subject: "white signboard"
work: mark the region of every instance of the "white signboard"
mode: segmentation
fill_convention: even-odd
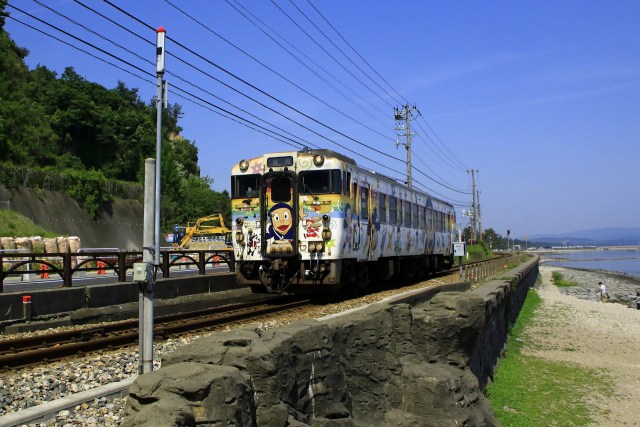
[[[453,244],[453,248],[454,256],[460,257],[464,257],[466,254],[466,243],[464,242],[454,242]]]

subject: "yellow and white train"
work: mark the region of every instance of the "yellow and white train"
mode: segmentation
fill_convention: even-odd
[[[359,167],[353,160],[332,150],[308,150],[272,153],[241,161],[232,167],[231,182],[232,237],[236,271],[240,282],[248,282],[254,291],[282,292],[286,291],[294,293],[316,290],[326,291],[343,285],[362,286],[374,279],[383,280],[396,275],[406,276],[437,271],[451,266],[453,260],[452,245],[455,228],[455,212],[452,205],[379,174]]]

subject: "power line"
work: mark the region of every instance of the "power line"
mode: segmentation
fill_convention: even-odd
[[[167,39],[171,41],[183,49],[206,62],[221,71],[249,87],[274,101],[319,125],[326,128],[347,139],[384,156],[402,162],[402,160],[383,152],[357,140],[314,118],[270,94],[252,84],[208,59],[204,57],[178,41],[167,36]],[[142,25],[153,31],[156,31],[148,24],[107,0],[103,1]],[[328,140],[348,151],[361,156],[363,155],[356,152],[334,141]],[[386,168],[389,167],[368,158],[367,159]],[[220,82],[218,79],[215,80]],[[186,64],[193,65],[188,63]]]
[[[312,98],[331,109],[352,121],[384,138],[390,138],[390,137],[374,129],[335,107],[309,91],[277,71],[272,68],[215,31],[187,12],[173,3],[169,0],[163,0],[168,4],[212,34],[249,58],[261,66]]]
[[[368,86],[364,85],[361,80],[352,73],[339,61],[330,53],[317,41],[305,30],[285,11],[273,0],[270,2],[283,14],[304,34],[319,48],[335,62],[341,68],[375,95],[377,96]],[[384,115],[384,111],[370,102],[364,99],[370,106],[378,111]]]
[[[226,118],[232,117],[232,120],[237,121],[241,121],[249,124],[248,127],[261,133],[266,134],[284,143],[292,145],[285,140],[272,136],[272,134],[280,136],[282,138],[290,139],[271,130],[261,126],[207,101],[181,88],[176,88],[176,90],[180,90],[189,95],[222,111],[227,114]],[[140,71],[146,75],[152,75],[139,67],[109,52],[70,33],[48,23],[18,8],[11,6],[15,9],[48,26],[56,29],[62,33],[95,49],[100,52],[121,62],[136,70]],[[333,141],[337,145],[345,149],[358,155],[371,162],[397,173],[401,173],[393,169],[368,157],[349,149]],[[88,54],[93,57],[105,62],[109,63],[109,62],[72,45],[56,37],[43,32],[27,24],[26,25],[51,37]],[[200,87],[191,83],[184,79],[180,79],[183,81],[206,93],[211,96],[217,97],[216,96]],[[148,81],[138,76],[111,63],[110,64],[143,80]],[[244,110],[240,110],[247,114],[248,114],[259,120],[261,120],[256,116]],[[295,141],[291,140],[299,146],[303,146],[303,145]],[[117,44],[113,44],[121,49],[123,47]],[[372,148],[364,144],[365,147],[370,149]],[[274,126],[274,125],[265,121],[269,125]],[[277,128],[283,131],[286,133],[283,129]],[[224,102],[221,98],[216,97]],[[194,102],[191,98],[190,102]],[[70,22],[75,22],[71,19]],[[307,145],[313,145],[308,143]],[[86,29],[83,25],[82,27]]]
[[[300,50],[259,18],[236,0],[231,1],[235,1],[236,5],[231,4],[229,0],[225,0],[227,4],[231,7],[283,50],[288,54],[302,66],[331,88],[337,93],[367,116],[382,126],[386,127],[368,111],[353,99],[330,82],[308,65],[294,53],[273,37],[256,23],[256,21],[273,33],[305,59],[352,93],[357,96],[359,96],[353,89],[346,85],[339,79],[326,69]],[[352,117],[347,114],[346,117]]]
[[[306,0],[309,4],[338,35],[365,64],[390,88],[405,102],[400,102],[394,98],[395,104],[407,104],[408,102],[405,98],[388,83],[359,53],[342,35],[327,19],[311,2],[310,0]],[[394,97],[389,94],[385,91],[392,99]]]

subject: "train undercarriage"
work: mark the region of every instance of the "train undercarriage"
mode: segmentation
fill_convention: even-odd
[[[342,287],[366,287],[370,283],[387,280],[394,278],[405,279],[416,277],[424,277],[451,267],[453,263],[453,256],[447,257],[443,255],[422,255],[420,256],[382,258],[375,261],[358,261],[354,259],[336,260],[299,260],[291,258],[278,258],[268,261],[239,261],[236,268],[239,283],[248,283],[254,292],[281,293],[325,293],[334,291]]]

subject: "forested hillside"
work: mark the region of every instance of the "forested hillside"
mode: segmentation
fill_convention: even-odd
[[[90,213],[94,213],[102,203],[110,201],[115,197],[138,197],[141,201],[145,158],[155,157],[156,137],[156,117],[155,100],[141,101],[136,88],[128,88],[123,82],[114,82],[115,88],[108,89],[77,74],[71,65],[59,76],[44,65],[29,70],[24,61],[28,54],[28,47],[18,47],[4,28],[6,0],[0,0],[0,113],[0,182],[11,189],[20,184],[50,190],[64,190],[85,206]],[[162,137],[162,228],[168,230],[175,224],[182,224],[213,212],[229,212],[229,197],[226,192],[218,193],[211,190],[212,179],[200,176],[198,162],[198,150],[194,143],[180,136],[181,129],[178,124],[181,112],[180,106],[174,103],[164,110]]]

